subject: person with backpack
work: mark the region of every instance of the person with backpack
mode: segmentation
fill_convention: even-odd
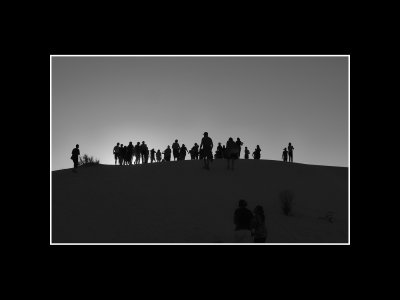
[[[168,162],[170,161],[171,157],[171,149],[169,145],[168,144],[167,149],[165,149],[163,153],[164,155],[164,160]]]
[[[188,151],[185,145],[183,143],[182,146],[180,149],[179,161],[180,160],[185,160],[186,154],[187,152],[188,154]]]
[[[265,217],[263,208],[261,205],[257,205],[255,209],[254,210],[254,216],[251,223],[252,233],[254,243],[265,243],[266,241],[267,235],[267,231],[265,223]]]
[[[234,162],[237,158],[238,160],[239,150],[239,146],[234,142],[232,137],[230,137],[226,144],[226,150],[227,168],[229,171],[230,167],[230,163],[232,164],[232,168],[230,169],[234,170]]]
[[[200,151],[203,150],[203,156],[204,166],[203,168],[210,171],[209,162],[213,160],[212,147],[213,149],[213,143],[212,139],[208,136],[208,132],[204,132],[204,136],[201,141],[200,147]]]
[[[239,202],[239,208],[236,209],[234,213],[234,226],[235,224],[234,241],[236,243],[251,243],[252,241],[251,230],[251,223],[253,218],[253,214],[250,210],[246,208],[248,203],[244,200],[242,198]]]
[[[249,159],[249,156],[250,152],[246,146],[245,149],[245,153],[244,151],[245,155],[245,159]]]
[[[155,162],[155,152],[154,147],[153,150],[152,148],[150,152],[151,156],[151,162],[152,164],[154,160]]]
[[[119,160],[119,152],[120,148],[119,147],[119,143],[117,143],[117,145],[113,148],[113,152],[115,160],[115,166],[117,163],[118,158]]]
[[[288,156],[288,152],[286,148],[283,149],[282,158],[284,162],[287,162]]]
[[[240,159],[241,149],[241,145],[242,147],[243,143],[240,139],[239,137],[238,137],[235,143],[236,143],[237,146],[239,150],[238,151],[238,159]]]
[[[290,142],[288,146],[289,162],[293,162],[293,152],[294,148],[291,144]]]
[[[180,147],[177,138],[174,143],[172,145],[173,153],[174,161],[177,160],[179,160]]]
[[[259,160],[261,156],[260,151],[261,153],[261,150],[258,144],[254,152],[253,153],[253,158]]]
[[[78,165],[78,161],[80,153],[79,146],[77,143],[76,146],[72,151],[71,159],[72,159],[74,164],[73,171],[73,172],[77,172]]]
[[[159,149],[158,150],[156,154],[156,156],[157,162],[161,162],[161,153]]]

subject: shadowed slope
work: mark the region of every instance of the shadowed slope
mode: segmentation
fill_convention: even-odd
[[[178,242],[183,243],[198,242],[202,243],[233,242],[233,213],[240,198],[246,199],[251,210],[258,204],[263,205],[265,210],[268,234],[267,243],[281,243],[348,242],[348,168],[319,166],[264,160],[240,160],[235,163],[235,171],[226,170],[226,160],[214,160],[209,171],[202,169],[202,161],[187,161],[131,166],[120,166],[102,165],[79,169],[76,174],[69,169],[52,172],[52,241],[56,243],[70,242],[85,243],[125,243]],[[294,194],[293,216],[285,216],[282,212],[279,193],[284,190],[289,190]],[[334,222],[332,223],[323,218],[330,211],[334,213]]]

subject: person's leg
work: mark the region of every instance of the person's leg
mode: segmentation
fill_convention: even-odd
[[[232,159],[232,170],[234,170],[234,165],[235,159],[236,158]]]

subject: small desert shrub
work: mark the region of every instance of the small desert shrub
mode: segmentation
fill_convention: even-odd
[[[87,156],[89,155],[85,154],[79,158],[79,166],[90,166],[97,165],[101,162],[97,159],[97,160],[92,157],[93,156]]]
[[[286,190],[286,191],[281,192],[280,196],[281,206],[284,214],[288,216],[292,215],[293,205],[293,196],[291,192]]]

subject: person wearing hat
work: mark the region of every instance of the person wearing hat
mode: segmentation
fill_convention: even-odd
[[[204,132],[204,136],[201,141],[200,147],[200,151],[203,151],[202,155],[203,153],[204,167],[202,168],[209,170],[209,161],[213,159],[212,149],[213,147],[213,143],[212,139],[208,136],[208,132]]]
[[[287,162],[288,154],[288,152],[286,148],[284,148],[283,151],[282,158],[284,162]]]
[[[267,236],[267,231],[265,223],[265,217],[263,208],[261,205],[257,205],[254,210],[254,216],[251,223],[252,233],[253,238],[254,236],[254,242],[257,243],[265,243]]]
[[[252,242],[251,231],[251,223],[253,218],[253,214],[250,210],[245,207],[247,207],[247,203],[244,199],[240,199],[242,200],[239,200],[239,208],[236,209],[234,213],[234,226],[235,224],[234,241],[236,243],[250,243]]]

